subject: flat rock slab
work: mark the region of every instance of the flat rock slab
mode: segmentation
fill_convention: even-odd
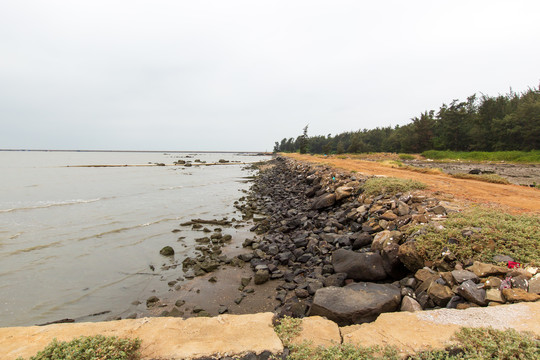
[[[310,316],[302,319],[301,330],[298,336],[292,340],[292,344],[301,344],[306,341],[310,343],[311,346],[316,347],[320,346],[325,347],[335,346],[341,344],[341,334],[338,325],[334,322],[319,316]]]
[[[27,358],[34,355],[41,350],[54,338],[63,341],[69,341],[80,336],[90,336],[100,334],[107,336],[114,336],[132,338],[139,337],[142,341],[141,351],[143,359],[165,358],[170,359],[193,359],[215,355],[224,356],[240,356],[247,353],[260,354],[264,352],[279,353],[283,352],[283,345],[274,331],[272,324],[273,313],[260,313],[245,315],[223,315],[212,318],[192,318],[188,319],[172,318],[146,318],[95,323],[58,324],[41,327],[36,326],[26,327],[0,328],[0,349],[2,349],[2,359],[15,359],[20,356]]]
[[[434,348],[445,348],[452,340],[452,335],[462,327],[492,327],[498,329],[505,329],[512,328],[518,331],[530,331],[540,336],[540,302],[478,308],[470,308],[465,310],[445,309],[417,312],[384,313],[379,316],[376,321],[368,324],[354,325],[341,328],[341,333],[343,337],[343,343],[363,346],[382,345],[395,345],[403,355]]]

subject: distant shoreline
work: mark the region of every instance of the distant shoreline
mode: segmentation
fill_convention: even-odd
[[[184,151],[172,150],[174,151],[166,150],[71,150],[49,149],[0,149],[0,152],[108,152],[131,153],[198,153],[196,154],[205,153],[226,153],[253,154],[259,154],[268,155],[272,153],[261,151]]]

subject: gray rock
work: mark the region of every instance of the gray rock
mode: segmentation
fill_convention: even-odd
[[[540,294],[540,277],[536,277],[529,280],[529,287],[528,292],[533,293]]]
[[[479,283],[480,279],[477,275],[470,271],[464,270],[453,270],[451,273],[456,283],[460,284],[468,280],[471,280],[476,283]]]
[[[340,186],[342,187],[338,187],[335,191],[335,197],[336,201],[338,201],[344,198],[351,196],[354,190],[354,188],[353,187],[345,186]]]
[[[354,251],[363,247],[371,244],[373,240],[373,237],[367,232],[361,232],[360,234],[354,235],[352,239],[353,243],[352,247]]]
[[[405,267],[399,259],[398,255],[399,249],[399,245],[395,244],[391,244],[384,247],[381,252],[381,256],[383,261],[383,267],[389,276],[395,279],[402,279],[406,275],[407,271]]]
[[[346,273],[336,273],[326,277],[323,281],[323,285],[326,287],[332,287],[330,286],[336,287],[340,287],[344,286],[347,275]]]
[[[146,303],[147,307],[151,307],[156,305],[156,304],[159,300],[159,298],[155,296],[150,296],[146,301]]]
[[[437,215],[443,215],[447,213],[446,208],[440,205],[438,205],[428,210],[428,211],[433,213]]]
[[[349,278],[359,281],[373,281],[382,280],[387,277],[386,271],[384,270],[383,261],[381,255],[377,253],[358,253],[353,251],[342,249],[337,249],[332,256],[332,264],[336,272],[346,273]]]
[[[410,210],[409,206],[405,203],[401,201],[399,201],[398,204],[398,212],[399,216],[409,215]]]
[[[263,284],[267,282],[269,279],[269,271],[267,270],[257,270],[255,273],[254,279],[254,283],[257,285]]]
[[[174,317],[182,317],[184,314],[184,312],[175,307],[173,307],[169,313],[168,317],[169,316]]]
[[[341,326],[355,324],[359,324],[375,320],[377,316],[384,312],[389,312],[397,310],[401,301],[400,289],[395,286],[387,284],[378,284],[361,282],[352,284],[342,288],[330,287],[319,289],[315,294],[309,315],[317,315],[326,317]]]
[[[314,199],[312,204],[311,207],[312,210],[318,210],[326,208],[331,206],[335,204],[336,200],[336,195],[334,194],[330,194],[326,193]]]
[[[398,256],[400,260],[410,271],[415,272],[419,269],[424,268],[424,260],[422,256],[418,252],[416,248],[416,244],[413,240],[400,245]]]
[[[512,277],[511,280],[512,288],[518,288],[527,291],[529,287],[529,283],[527,278],[525,276],[521,275],[520,276]]]
[[[421,306],[416,300],[409,296],[405,296],[402,300],[400,310],[410,312],[421,311],[423,310]]]
[[[174,254],[175,253],[173,248],[169,246],[165,246],[160,250],[160,254],[164,256],[173,256]]]
[[[506,255],[496,255],[493,257],[493,261],[496,262],[502,262],[506,263],[510,261],[515,261],[514,258],[511,257]]]
[[[478,305],[483,306],[487,306],[486,297],[486,293],[484,289],[480,288],[471,280],[467,280],[460,285],[457,289],[457,293],[464,298],[469,301]]]
[[[373,240],[371,248],[372,251],[378,251],[382,250],[386,246],[393,244],[398,244],[401,237],[401,233],[397,231],[384,230],[376,234]]]
[[[317,290],[323,287],[324,287],[323,282],[322,282],[319,280],[312,279],[308,279],[308,284],[306,290],[308,291],[310,295],[314,295]]]
[[[454,294],[451,289],[447,286],[442,285],[434,281],[427,291],[429,296],[435,304],[441,307],[445,307],[452,298]]]
[[[310,294],[309,294],[308,290],[304,289],[297,288],[296,290],[295,288],[295,295],[299,298],[305,298],[309,297]]]

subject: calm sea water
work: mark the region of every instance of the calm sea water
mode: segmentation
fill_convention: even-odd
[[[112,164],[127,165],[155,163],[171,164],[178,159],[192,160],[199,159],[209,163],[224,159],[232,161],[251,162],[263,160],[268,157],[237,154],[219,154],[87,152],[0,152],[0,326],[27,326],[67,318],[91,320],[87,315],[105,311],[119,315],[137,311],[134,300],[144,301],[153,290],[167,291],[167,281],[178,278],[178,271],[159,271],[160,267],[170,261],[159,254],[159,249],[167,245],[174,246],[176,259],[193,254],[195,234],[191,231],[173,232],[181,222],[196,218],[210,219],[237,216],[233,204],[249,186],[244,178],[253,174],[242,165],[195,167],[185,168],[181,166],[151,167],[76,167],[72,165]],[[150,272],[150,264],[156,268],[156,273]],[[182,235],[187,238],[178,241]]]

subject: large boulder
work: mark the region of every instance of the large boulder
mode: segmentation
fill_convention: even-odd
[[[328,287],[317,290],[315,294],[309,316],[319,315],[323,316],[337,323],[338,325],[343,326],[374,321],[381,313],[396,311],[399,307],[401,300],[400,289],[394,285],[388,284],[380,284],[362,282],[358,283],[354,283],[342,288],[336,287]]]
[[[314,199],[312,204],[311,207],[312,210],[317,210],[326,208],[331,206],[335,204],[336,200],[336,195],[334,194],[326,193]]]
[[[340,273],[346,273],[349,278],[359,281],[376,281],[385,279],[387,274],[384,268],[383,259],[379,253],[358,253],[354,251],[342,249],[337,249],[332,256],[332,262],[335,272]]]
[[[385,230],[376,234],[372,242],[371,251],[380,251],[385,247],[391,244],[398,244],[402,234],[398,231],[393,231]]]
[[[399,259],[398,255],[399,249],[399,245],[395,244],[391,244],[384,247],[381,252],[381,256],[383,261],[383,267],[389,276],[395,279],[401,279],[406,276],[407,270]]]
[[[351,196],[354,190],[354,188],[353,187],[345,186],[340,186],[342,187],[338,187],[335,191],[336,201],[338,201],[344,198]]]
[[[420,269],[424,268],[424,260],[422,256],[418,252],[416,248],[416,244],[413,240],[400,245],[398,256],[400,260],[405,266],[408,269],[413,272],[415,272]]]

